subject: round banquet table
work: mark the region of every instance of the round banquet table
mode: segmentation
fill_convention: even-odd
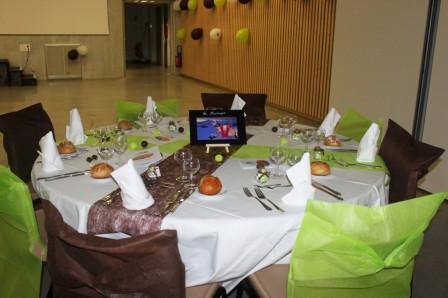
[[[267,211],[255,199],[244,196],[242,188],[247,187],[253,190],[256,170],[240,159],[229,159],[213,173],[222,180],[223,191],[215,196],[205,196],[195,192],[173,213],[166,216],[162,223],[162,229],[175,229],[178,233],[178,244],[181,256],[186,268],[186,286],[193,286],[213,282],[221,282],[229,291],[246,276],[273,263],[288,263],[291,250],[294,244],[305,209],[304,205],[294,206],[284,204],[281,199],[291,188],[263,189],[264,194],[287,212],[282,213],[275,210]],[[86,233],[87,219],[89,208],[98,200],[118,187],[112,179],[96,180],[87,175],[66,178],[53,181],[37,180],[37,177],[45,176],[41,170],[41,165],[38,160],[33,167],[32,176],[33,185],[42,198],[49,200],[61,213],[65,222],[81,233]],[[365,171],[346,168],[332,168],[331,176],[312,178],[317,181],[340,191],[344,198],[342,202],[317,189],[315,199],[337,203],[350,203],[368,206],[379,206],[387,203],[387,190],[388,175],[382,171]],[[276,122],[271,121],[265,125],[257,127],[247,126],[247,133],[252,135],[247,144],[260,145],[278,145],[279,133],[271,132],[271,128]],[[64,173],[88,168],[86,157],[95,153],[95,148],[85,147],[89,149],[77,157],[64,161]],[[170,119],[166,117],[159,126],[162,134],[169,135],[174,139],[186,138],[186,134],[172,133],[164,129]],[[149,131],[134,130],[129,134],[146,135],[150,143],[158,144],[162,142],[152,137]],[[268,183],[281,183],[286,184],[288,180],[284,177],[272,179]],[[101,236],[116,238],[128,236],[120,232]],[[147,164],[137,164],[137,169],[142,172],[147,168]],[[299,141],[290,141],[289,146],[304,146]],[[136,153],[127,151],[121,159],[129,158]],[[347,146],[357,146],[354,142]],[[187,121],[183,119],[185,127]]]

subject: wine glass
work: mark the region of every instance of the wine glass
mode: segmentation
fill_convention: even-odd
[[[277,166],[276,169],[276,174],[275,172],[274,176],[281,176],[280,171],[280,165],[284,160],[286,156],[286,152],[284,148],[279,146],[271,149],[270,156],[270,160]]]
[[[305,151],[308,152],[309,150],[308,146],[310,142],[312,142],[315,137],[315,129],[311,128],[305,128],[307,129],[303,129],[300,135],[301,140],[305,145]]]
[[[174,154],[174,158],[177,163],[181,165],[181,171],[180,176],[175,179],[179,182],[184,182],[189,179],[188,178],[188,177],[184,175],[183,166],[184,161],[193,159],[192,158],[192,154],[191,150],[184,148],[179,150]]]
[[[293,166],[294,165],[300,161],[303,155],[303,153],[301,151],[297,150],[291,150],[288,155],[288,157],[287,162],[289,166]]]
[[[325,138],[325,133],[326,133],[324,129],[322,128],[318,128],[315,132],[315,138],[317,142],[317,146],[318,144],[320,147],[321,142],[322,144]]]
[[[110,140],[104,139],[101,141],[100,141],[97,151],[102,160],[106,161],[106,162],[112,158],[114,154],[114,149]]]
[[[200,160],[197,158],[191,158],[191,159],[183,161],[183,172],[188,174],[189,176],[190,183],[189,186],[192,187],[196,187],[196,185],[193,181],[193,176],[199,171],[200,167]]]
[[[154,125],[157,129],[158,124],[162,121],[163,117],[161,114],[156,111],[154,111],[151,115],[150,120],[151,118],[151,121]]]
[[[113,145],[114,150],[118,155],[118,164],[120,167],[121,163],[121,157],[122,155],[127,149],[128,144],[126,138],[123,134],[119,134],[115,139],[115,141]]]
[[[139,122],[141,123],[142,129],[145,133],[147,131],[147,127],[149,126],[151,120],[150,118],[150,114],[146,112],[141,112],[143,113],[139,113],[138,118]]]
[[[289,133],[288,131],[289,138],[292,138],[293,133],[292,132],[292,131],[294,127],[297,122],[297,117],[293,115],[289,115],[291,116],[288,116],[289,122],[288,129],[289,127]]]
[[[282,135],[285,135],[286,133],[286,129],[289,129],[290,127],[290,117],[287,115],[282,115],[279,122],[279,126],[282,130]]]

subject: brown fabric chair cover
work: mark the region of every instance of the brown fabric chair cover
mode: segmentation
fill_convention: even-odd
[[[428,297],[435,298],[439,298],[448,297],[448,285],[446,281],[448,274],[448,258],[446,253],[448,250],[448,234],[446,230],[448,226],[448,202],[446,201],[441,204],[438,211],[426,232],[421,250],[415,260],[412,288],[412,298],[424,298]]]
[[[3,134],[3,144],[7,154],[8,162],[12,172],[26,182],[30,182],[30,175],[33,164],[38,155],[37,150],[39,150],[39,139],[51,130],[54,134],[53,126],[49,117],[40,103],[39,103],[18,111],[0,115],[0,130]]]
[[[444,149],[433,146],[419,141],[415,139],[404,129],[392,120],[389,120],[387,131],[380,147],[379,154],[383,159],[390,170],[391,178],[389,189],[389,203],[401,201],[410,198],[416,197],[417,185],[418,180],[428,173],[428,168],[443,154]]]
[[[265,106],[267,99],[267,94],[237,93],[246,103],[243,109],[246,114],[246,124],[250,125],[265,124],[266,120]],[[221,109],[225,110],[230,109],[234,98],[236,93],[201,93],[201,96],[204,109]]]
[[[248,277],[249,281],[259,297],[268,298],[286,297],[288,280],[289,265],[283,264],[276,264],[267,267],[254,273]]]
[[[176,297],[185,297],[185,269],[180,257],[177,245],[177,232],[173,230],[165,230],[145,235],[116,240],[78,233],[64,222],[56,208],[47,201],[43,201],[43,206],[46,217],[46,225],[48,240],[47,264],[53,283],[53,296],[66,298],[73,297],[152,297],[157,298]]]

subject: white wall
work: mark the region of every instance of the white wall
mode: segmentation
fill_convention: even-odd
[[[426,118],[424,129],[423,140],[428,143],[444,148],[448,151],[448,135],[447,131],[448,105],[448,29],[448,0],[442,0],[441,5],[434,58],[431,76],[431,78]],[[431,191],[448,191],[448,152],[445,152],[438,164],[433,168],[425,178],[423,182],[420,186]]]
[[[412,129],[413,118],[415,107],[428,3],[428,0],[338,0],[337,5],[334,49],[331,82],[330,99],[330,106],[336,107],[340,112],[344,112],[348,107],[352,107],[373,119],[382,118],[386,124],[389,117],[393,119],[408,130]]]

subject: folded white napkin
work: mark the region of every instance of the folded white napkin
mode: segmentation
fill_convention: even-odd
[[[47,134],[40,139],[39,144],[41,150],[42,164],[42,170],[46,173],[50,173],[58,171],[64,169],[64,166],[53,137],[53,134],[50,130]]]
[[[87,138],[84,134],[83,126],[79,112],[76,108],[75,108],[70,111],[70,120],[69,125],[66,126],[66,139],[70,141],[75,145],[84,144]]]
[[[115,180],[121,189],[122,202],[124,207],[130,210],[139,210],[144,209],[150,206],[154,203],[154,200],[149,192],[147,191],[143,182],[135,167],[134,163],[131,158],[126,164],[111,173],[112,176]]]
[[[300,162],[299,162],[287,170],[286,173],[293,187],[291,191],[285,195],[282,199],[284,203],[297,206],[305,206],[308,199],[314,199],[315,189],[311,184],[311,180],[310,157],[308,152],[303,155],[303,156]]]
[[[357,162],[374,162],[377,151],[378,150],[377,143],[380,133],[379,127],[376,123],[372,123],[371,125],[362,138],[359,144],[357,155]]]
[[[330,110],[321,124],[319,128],[325,132],[325,136],[329,136],[334,134],[334,132],[336,125],[342,116],[337,112],[335,108],[331,108]]]
[[[148,96],[147,99],[147,101],[145,113],[152,115],[156,110],[156,104],[153,100],[151,96]]]

